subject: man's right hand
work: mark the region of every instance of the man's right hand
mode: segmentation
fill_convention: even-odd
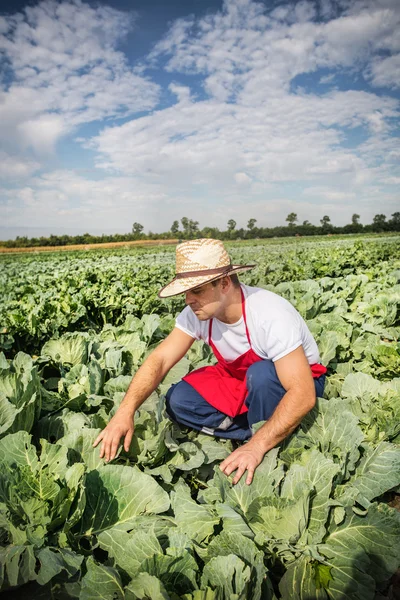
[[[106,462],[114,459],[117,453],[121,438],[124,438],[124,449],[128,453],[134,432],[134,420],[133,415],[120,411],[118,411],[110,421],[104,430],[99,435],[93,443],[93,447],[95,447],[102,441],[100,449],[100,458],[104,458]]]
[[[128,453],[134,431],[134,413],[156,388],[166,374],[186,353],[194,342],[194,338],[175,327],[170,333],[147,358],[135,374],[124,398],[115,415],[93,443],[94,448],[102,441],[100,449],[100,458],[104,458],[106,462],[114,459],[122,438],[124,438],[124,449]]]

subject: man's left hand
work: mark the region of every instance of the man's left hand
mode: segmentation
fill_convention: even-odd
[[[236,470],[236,473],[232,482],[234,485],[238,483],[242,476],[247,470],[246,484],[250,485],[252,481],[255,470],[262,461],[266,452],[257,441],[251,440],[248,443],[240,447],[233,452],[221,463],[220,468],[223,473],[228,476]]]

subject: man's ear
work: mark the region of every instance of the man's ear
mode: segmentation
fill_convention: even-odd
[[[228,291],[230,288],[232,284],[232,283],[229,276],[225,276],[221,278],[221,289],[224,291]]]

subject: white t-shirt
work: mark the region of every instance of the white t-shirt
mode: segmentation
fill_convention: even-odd
[[[302,345],[309,364],[320,363],[320,358],[317,345],[304,320],[295,308],[284,298],[270,291],[264,289],[241,284],[245,299],[246,318],[252,347],[255,353],[262,358],[275,362]],[[247,352],[250,348],[246,334],[243,314],[237,323],[225,324],[214,317],[212,327],[212,340],[218,350],[225,360],[230,361]],[[200,321],[188,305],[178,316],[175,326],[197,340],[201,339],[208,343],[209,325],[209,320]]]

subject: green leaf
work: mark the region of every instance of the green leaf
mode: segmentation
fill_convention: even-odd
[[[329,512],[332,502],[330,499],[333,486],[333,479],[340,471],[340,467],[317,450],[302,453],[301,464],[296,463],[292,465],[287,473],[282,486],[282,496],[287,497],[296,498],[296,487],[306,482],[310,489],[313,493],[310,500],[310,512],[307,530],[307,537],[308,543],[316,543],[321,542],[325,535],[326,531],[325,527],[328,519]]]
[[[196,439],[196,442],[200,447],[205,456],[205,464],[210,464],[217,461],[223,461],[232,451],[232,445],[230,440],[217,440],[210,436],[199,433]]]
[[[85,334],[77,333],[68,333],[57,340],[50,340],[44,344],[41,354],[44,357],[49,357],[54,363],[71,366],[82,364],[86,364],[88,357],[88,341]]]
[[[262,463],[256,469],[253,480],[251,485],[246,485],[244,476],[236,485],[232,485],[231,480],[216,467],[215,472],[215,483],[220,491],[223,501],[232,507],[239,509],[240,514],[246,515],[249,507],[255,499],[273,495],[275,490],[278,486],[284,474],[283,466],[277,464],[277,457],[279,450],[276,448],[269,451],[264,458]]]
[[[205,461],[205,456],[203,452],[199,448],[197,445],[191,442],[185,442],[180,444],[178,449],[168,463],[169,465],[173,465],[179,470],[188,471],[199,468]]]
[[[385,442],[381,442],[375,449],[371,446],[367,444],[363,445],[364,451],[364,455],[354,475],[342,491],[342,495],[338,496],[338,499],[343,502],[347,498],[354,496],[353,491],[355,489],[359,492],[360,498],[356,498],[362,503],[363,499],[370,501],[378,497],[387,491],[400,485],[400,449],[393,444]]]
[[[37,582],[41,585],[45,585],[54,577],[64,570],[70,578],[77,573],[83,561],[84,557],[73,552],[67,549],[60,549],[45,547],[38,552],[37,557],[41,564],[37,577]]]
[[[249,587],[249,596],[254,600],[259,600],[262,596],[262,585],[263,581],[266,576],[266,569],[264,566],[264,557],[263,552],[259,551],[254,542],[238,533],[224,531],[211,541],[202,557],[207,562],[216,557],[228,556],[234,554],[240,558],[243,562],[251,568],[251,583]]]
[[[154,333],[160,325],[160,316],[153,314],[149,315],[143,315],[141,320],[143,324],[143,328],[142,333],[145,341],[149,344]]]
[[[107,381],[104,386],[104,393],[111,398],[113,398],[116,392],[126,392],[133,378],[129,375],[119,375],[118,377],[112,378]]]
[[[324,331],[321,335],[318,340],[318,346],[320,354],[321,363],[326,366],[336,357],[337,349],[340,344],[341,340],[340,336],[338,332],[332,331]]]
[[[319,564],[305,556],[301,557],[289,565],[279,584],[279,589],[283,600],[326,600],[330,597],[325,589],[325,584],[329,584],[331,577],[329,573],[331,567],[327,567],[328,573],[319,569],[326,566]]]
[[[400,561],[400,546],[398,542],[400,534],[400,516],[398,512],[383,504],[371,504],[365,516],[358,516],[348,509],[345,521],[339,526],[332,524],[330,532],[324,544],[319,546],[320,552],[328,558],[328,564],[333,567],[331,572],[333,580],[329,585],[332,597],[339,599],[345,594],[352,597],[356,600],[369,599],[374,597],[375,582],[385,582],[396,570]]]
[[[341,395],[345,397],[358,398],[374,398],[381,390],[382,384],[370,375],[362,373],[349,373],[346,377],[343,383]]]
[[[41,409],[41,399],[39,391],[39,378],[37,372],[37,368],[33,366],[31,357],[19,351],[7,370],[0,370],[0,437],[9,433],[13,433],[22,430],[30,432],[38,415]]]
[[[90,428],[90,418],[83,413],[77,413],[66,408],[65,408],[55,414],[47,415],[38,421],[35,427],[34,432],[36,438],[44,438],[52,442],[58,441],[61,438],[69,433],[80,431],[84,428]]]
[[[112,528],[99,534],[98,538],[100,546],[115,560],[116,564],[127,572],[130,577],[135,577],[140,573],[142,564],[146,559],[156,555],[163,556],[163,551],[153,529],[149,531],[145,530],[138,530],[128,533]]]
[[[254,538],[254,534],[241,515],[237,512],[232,507],[227,504],[223,503],[218,503],[214,506],[217,513],[222,519],[224,530],[228,532],[240,534],[246,537],[250,538]]]
[[[208,506],[198,504],[191,498],[189,488],[180,481],[175,487],[173,492],[171,492],[171,504],[175,515],[175,519],[179,527],[183,531],[193,540],[200,543],[209,538],[213,533],[214,527],[219,521],[219,519]]]
[[[331,567],[320,563],[315,563],[314,566],[315,576],[315,580],[317,589],[326,588],[328,587],[329,583],[332,579],[331,572]]]
[[[196,590],[190,594],[185,594],[181,596],[182,600],[223,600],[223,593],[220,588],[213,590],[209,587],[205,589],[201,590]]]
[[[27,582],[36,578],[35,567],[36,562],[33,545],[17,546],[11,545],[6,547],[0,547],[0,574],[5,574],[0,579],[1,580],[4,576],[5,588],[22,585]]]
[[[124,600],[171,600],[162,583],[158,578],[148,574],[149,573],[141,573],[131,581],[129,585],[125,589],[126,595]]]
[[[188,373],[190,365],[189,360],[184,356],[175,366],[171,368],[167,375],[164,378],[162,382],[159,387],[161,394],[165,394],[171,386],[173,384],[177,383]]]
[[[46,440],[41,440],[41,447],[40,463],[41,469],[46,468],[51,475],[56,479],[64,476],[68,467],[67,449],[59,444],[51,444]]]
[[[101,430],[99,429],[93,429],[85,428],[72,432],[71,432],[58,440],[58,444],[74,450],[77,454],[80,460],[85,463],[88,471],[91,471],[99,467],[104,465],[104,459],[99,458],[99,448],[93,448],[93,443],[98,436]]]
[[[246,600],[250,597],[249,595],[251,579],[251,569],[239,558],[235,554],[231,554],[224,556],[218,556],[212,559],[205,565],[201,581],[202,589],[208,585],[214,588],[220,588],[223,593],[223,597],[238,600]]]
[[[351,412],[347,401],[340,399],[323,400],[319,397],[316,407],[304,417],[296,437],[308,448],[314,447],[321,451],[327,458],[336,462],[340,465],[344,478],[348,479],[354,470],[360,456],[359,448],[364,436],[359,426],[357,417]]]
[[[127,530],[135,526],[135,520],[138,515],[161,513],[167,511],[170,505],[168,494],[160,487],[152,477],[143,473],[136,467],[129,467],[114,465],[106,465],[88,473],[86,480],[86,505],[81,524],[81,534],[86,535],[97,534],[118,524]]]
[[[256,540],[259,544],[272,538],[285,541],[293,544],[299,539],[305,530],[308,521],[310,490],[305,482],[304,485],[297,488],[297,498],[291,499],[280,497],[264,497],[256,498],[249,507],[247,515],[249,525],[253,531],[257,534]]]
[[[88,571],[82,579],[82,585],[79,600],[124,600],[125,596],[123,589],[121,578],[117,570],[111,568],[101,564],[97,564],[92,557],[88,557],[86,565]]]
[[[181,594],[190,592],[197,587],[196,574],[198,567],[196,562],[189,551],[183,550],[178,557],[174,551],[172,555],[155,555],[145,560],[141,566],[142,570],[160,579],[168,593],[173,594]]]
[[[31,435],[24,431],[22,431],[8,435],[0,441],[0,461],[11,467],[15,465],[22,467],[27,466],[33,471],[36,471],[38,467],[38,461],[35,448],[31,443]]]
[[[139,464],[150,467],[158,465],[167,453],[165,441],[166,435],[171,427],[171,421],[167,419],[163,419],[160,423],[154,418],[154,413],[150,413],[142,409],[135,419],[135,431],[131,448],[128,455]],[[182,456],[182,463],[187,459]],[[195,453],[198,451],[196,446]]]

